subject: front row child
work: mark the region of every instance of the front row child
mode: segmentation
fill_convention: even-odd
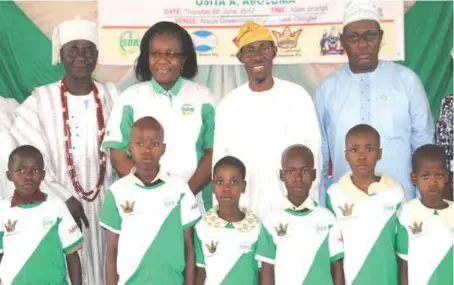
[[[196,275],[196,285],[238,285],[242,284],[253,285],[259,284],[259,268],[255,257],[259,236],[263,234],[263,228],[255,214],[239,207],[240,196],[245,190],[246,184],[245,179],[246,169],[243,163],[235,157],[228,156],[218,160],[213,169],[213,188],[218,205],[205,213],[195,227],[195,246],[197,270]],[[262,283],[268,281],[273,282],[273,279],[262,281],[260,284],[275,284],[273,283]]]
[[[302,145],[294,145],[287,148],[282,155],[280,177],[284,183],[288,194],[281,211],[271,213],[264,219],[265,234],[260,238],[256,255],[257,259],[262,262],[262,268],[265,269],[269,266],[274,267],[275,285],[317,285],[344,284],[344,278],[342,265],[343,253],[342,236],[334,215],[328,210],[319,206],[309,195],[312,184],[316,177],[316,171],[314,167],[314,156],[310,149]],[[273,279],[272,274],[264,278]]]
[[[195,260],[192,228],[200,217],[200,213],[195,198],[186,182],[178,178],[171,177],[160,169],[160,158],[164,153],[165,149],[163,128],[157,120],[151,117],[143,117],[135,122],[132,127],[129,151],[135,164],[135,169],[128,175],[115,182],[111,187],[105,199],[102,211],[100,224],[107,230],[106,277],[106,285],[145,284],[193,285],[195,276]]]
[[[429,144],[421,147],[414,152],[412,160],[412,166],[413,170],[411,176],[412,182],[418,187],[421,197],[410,201],[403,206],[398,218],[397,251],[399,257],[400,285],[416,284],[443,285],[454,284],[453,276],[454,266],[453,262],[454,226],[454,203],[443,199],[443,192],[448,182],[448,172],[446,168],[443,149],[435,145]]]
[[[16,186],[13,196],[0,201],[0,220],[1,224],[0,231],[0,277],[2,285],[35,285],[52,284],[67,285],[66,275],[68,275],[72,285],[82,285],[80,260],[77,252],[82,246],[82,234],[64,202],[59,197],[41,192],[40,185],[45,176],[43,156],[34,146],[24,145],[15,149],[9,156],[7,177]]]
[[[395,243],[397,220],[397,211],[404,199],[404,191],[400,185],[384,174],[375,173],[376,162],[381,158],[380,137],[377,131],[369,125],[362,124],[356,126],[349,130],[346,136],[346,145],[345,156],[352,172],[345,175],[328,189],[326,199],[326,205],[335,214],[341,228],[344,246],[344,271],[346,284],[363,285],[398,285],[397,259],[395,251]]]

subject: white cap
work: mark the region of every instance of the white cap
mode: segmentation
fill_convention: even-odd
[[[54,29],[52,39],[52,64],[54,65],[60,62],[60,50],[63,45],[69,42],[76,40],[85,40],[89,41],[93,43],[98,47],[98,31],[97,24],[93,22],[85,20],[81,20],[78,16],[76,19],[64,22],[59,25]]]
[[[344,27],[353,22],[364,20],[373,20],[379,23],[382,18],[382,9],[377,5],[377,1],[369,0],[351,0],[347,5],[344,12],[344,20],[343,25]]]

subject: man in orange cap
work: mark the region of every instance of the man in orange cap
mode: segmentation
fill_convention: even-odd
[[[213,165],[221,158],[227,155],[235,156],[244,162],[247,168],[247,188],[240,202],[244,206],[248,207],[262,219],[271,211],[280,210],[286,199],[286,190],[279,177],[280,159],[282,152],[289,146],[295,144],[303,144],[311,149],[315,157],[315,168],[318,169],[321,164],[321,135],[313,101],[308,93],[299,85],[273,77],[272,73],[273,61],[277,54],[277,49],[272,35],[267,28],[254,22],[246,22],[240,29],[237,37],[238,41],[238,49],[237,58],[245,66],[249,81],[226,95],[217,106],[215,139],[214,146]],[[311,196],[318,202],[318,179],[311,189]],[[301,177],[305,173],[295,173]]]

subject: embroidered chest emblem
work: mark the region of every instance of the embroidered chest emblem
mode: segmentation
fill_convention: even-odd
[[[184,116],[192,114],[194,112],[194,108],[193,105],[189,104],[184,104],[181,108],[181,114]]]
[[[418,223],[419,222],[414,221],[412,225],[408,226],[408,227],[412,232],[415,235],[420,234],[422,232],[422,228],[423,224],[422,222]]]
[[[131,203],[132,202],[126,201],[125,203],[120,205],[120,206],[125,214],[128,214],[133,212],[134,210],[135,205],[135,201]]]
[[[274,227],[274,228],[276,232],[277,236],[282,237],[287,235],[288,223],[284,225],[285,224],[279,223],[277,227]]]
[[[346,202],[343,207],[339,207],[339,208],[341,211],[343,216],[351,216],[353,214],[353,210],[354,204],[348,205]]]
[[[218,244],[220,242],[216,241],[218,242],[211,241],[211,243],[209,244],[205,244],[205,245],[208,250],[210,254],[212,254],[216,253]]]
[[[4,225],[7,233],[11,233],[15,231],[16,229],[16,225],[18,221],[17,220],[13,221],[11,221],[10,218],[6,224],[4,224]]]

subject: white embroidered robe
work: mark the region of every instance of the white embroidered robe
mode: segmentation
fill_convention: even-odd
[[[52,192],[65,200],[72,196],[81,201],[86,215],[90,223],[89,228],[82,227],[84,239],[82,249],[79,253],[81,257],[83,285],[101,285],[105,284],[104,262],[106,241],[104,232],[99,225],[99,218],[104,198],[109,186],[113,183],[116,176],[107,156],[107,168],[103,186],[97,199],[92,202],[83,201],[74,189],[69,175],[65,152],[64,131],[60,93],[60,81],[36,88],[17,110],[15,121],[10,132],[20,145],[28,144],[33,145],[41,151],[44,157],[46,176],[45,182]],[[98,137],[98,128],[96,112],[96,106],[93,93],[83,96],[75,96],[68,93],[69,122],[71,130],[72,150],[76,169],[79,181],[84,190],[93,189],[96,184],[99,172]],[[107,122],[110,112],[118,96],[116,89],[112,84],[103,85],[96,83],[102,103],[105,123]]]

